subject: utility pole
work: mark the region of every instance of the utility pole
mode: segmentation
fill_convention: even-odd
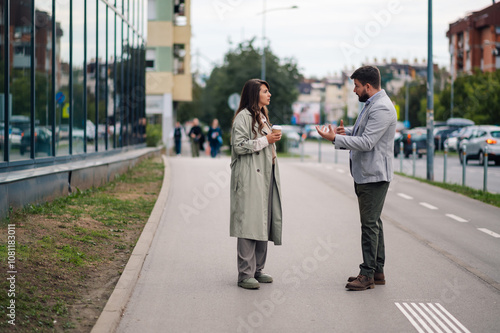
[[[432,24],[432,0],[428,0],[428,49],[427,72],[427,155],[427,180],[434,181],[434,140],[433,136],[434,122],[434,111],[433,109],[434,105],[433,100],[434,96],[433,77],[433,52],[432,31],[433,33]]]

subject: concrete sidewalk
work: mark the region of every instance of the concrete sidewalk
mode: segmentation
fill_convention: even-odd
[[[498,296],[476,278],[389,221],[385,223],[385,230],[388,258],[386,269],[388,285],[362,292],[347,292],[344,287],[348,275],[358,274],[358,265],[361,261],[359,216],[357,204],[347,166],[292,162],[282,158],[280,162],[284,217],[283,246],[276,247],[270,242],[265,271],[274,277],[274,283],[261,285],[260,290],[247,290],[237,287],[236,239],[229,237],[229,158],[201,158],[173,157],[168,159],[171,176],[168,199],[163,192],[155,208],[158,227],[149,249],[140,239],[136,247],[147,254],[143,266],[134,250],[129,266],[141,271],[136,283],[129,284],[129,290],[115,289],[122,297],[112,311],[104,311],[92,332],[112,332],[118,323],[117,332],[406,332],[415,330],[394,304],[414,300],[440,301],[453,311],[462,311],[460,302],[446,304],[443,295],[443,283],[435,283],[454,277],[463,285],[474,285],[474,288],[460,290],[460,297],[468,301],[477,297],[486,303],[493,305]],[[481,311],[475,307],[465,307],[460,314],[464,316],[474,313],[473,318],[481,318],[492,313]],[[126,268],[119,283],[132,279]],[[131,295],[118,325],[120,311],[125,305],[127,292]],[[320,169],[329,177],[318,177]],[[343,171],[327,173],[329,168]],[[153,235],[148,228],[147,241]]]

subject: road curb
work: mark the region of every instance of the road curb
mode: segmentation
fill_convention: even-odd
[[[170,169],[167,157],[162,155],[164,163],[164,177],[160,193],[149,218],[119,279],[112,293],[96,323],[90,333],[110,333],[115,332],[120,322],[121,318],[139,277],[146,257],[166,206],[169,191],[170,179]]]

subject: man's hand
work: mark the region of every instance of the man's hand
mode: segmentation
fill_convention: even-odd
[[[269,143],[270,144],[276,143],[275,142],[280,140],[282,135],[281,132],[272,132],[267,135],[266,136],[267,139]]]
[[[343,122],[343,119],[342,121],[341,119],[340,124],[335,130],[335,132],[336,134],[345,135],[345,130]]]
[[[333,129],[331,124],[327,126],[323,126],[320,130],[320,126],[316,126],[316,129],[320,136],[329,141],[333,141],[335,139],[336,135],[334,129]]]

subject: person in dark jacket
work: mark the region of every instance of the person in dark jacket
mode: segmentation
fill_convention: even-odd
[[[176,126],[174,130],[174,135],[175,149],[176,155],[180,155],[181,153],[181,148],[182,132],[182,128],[180,124],[181,123],[177,121],[176,124]]]
[[[210,127],[207,135],[209,140],[211,157],[214,158],[218,155],[220,148],[222,145],[222,132],[219,126],[219,124],[218,119],[214,119],[211,126]]]
[[[199,157],[200,146],[200,142],[203,136],[202,130],[200,126],[199,125],[199,121],[196,117],[193,120],[193,125],[189,133],[189,137],[191,138],[191,143],[192,157]]]

